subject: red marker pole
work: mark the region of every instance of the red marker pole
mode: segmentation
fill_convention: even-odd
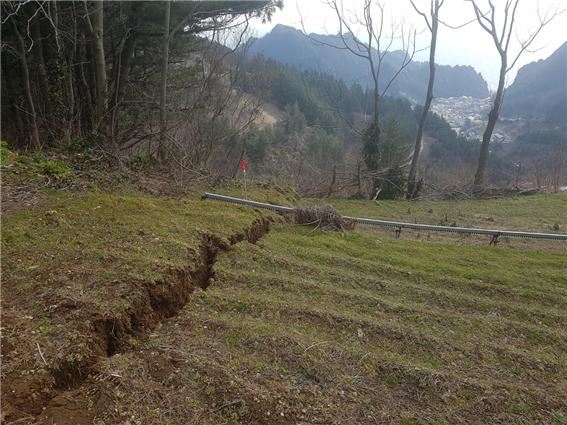
[[[244,180],[244,196],[245,200],[247,198],[246,183],[246,169],[247,165],[246,160],[242,159],[240,161],[240,168],[241,168]]]

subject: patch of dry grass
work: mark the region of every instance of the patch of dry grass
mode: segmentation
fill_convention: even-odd
[[[322,206],[315,206],[299,207],[295,209],[294,214],[295,223],[302,225],[309,226],[322,230],[329,230],[339,232],[349,231],[354,229],[354,223],[350,222],[339,215],[334,207],[327,205]]]

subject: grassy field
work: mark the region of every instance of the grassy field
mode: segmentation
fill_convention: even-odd
[[[243,207],[224,210],[210,202],[187,198],[172,198],[133,194],[93,192],[65,192],[44,190],[40,192],[41,202],[32,207],[25,205],[17,209],[17,201],[2,217],[2,355],[2,417],[18,420],[36,416],[61,390],[78,386],[92,373],[99,360],[128,347],[132,336],[143,333],[161,321],[176,314],[187,302],[194,289],[206,284],[215,255],[240,239],[258,237],[267,216]],[[276,192],[270,194],[280,203],[288,202],[283,194]],[[255,195],[261,196],[264,189],[258,188]]]
[[[336,207],[339,212],[344,215],[373,218],[403,222],[502,230],[511,230],[550,233],[567,233],[567,194],[539,194],[537,195],[485,200],[453,201],[375,201],[332,199],[323,201]],[[490,236],[444,233],[403,229],[400,238],[415,241],[431,241],[455,243],[463,245],[486,245],[492,240]],[[500,246],[530,251],[543,251],[567,254],[567,242],[501,237],[498,241]],[[379,237],[395,237],[395,229],[357,224],[357,231],[373,234]],[[320,204],[322,200],[301,200],[300,204]]]
[[[499,199],[483,200],[443,201],[419,201],[415,202],[399,201],[366,201],[333,199],[329,201],[341,213],[345,215],[386,219],[437,225],[468,227],[556,233],[567,233],[567,195],[563,194],[537,194],[539,195],[511,197]]]
[[[566,423],[567,359],[567,257],[559,253],[500,247],[395,239],[368,233],[332,234],[290,224],[266,212],[190,198],[169,198],[130,193],[67,193],[43,191],[42,202],[31,209],[13,209],[2,217],[2,417],[7,423],[76,424],[313,424],[405,424]],[[428,203],[336,201],[340,212],[401,220],[407,212],[419,221],[460,210],[461,225],[475,225],[479,215],[492,217],[495,228],[508,221],[532,230],[543,230],[564,213],[565,197],[549,196],[472,203]],[[248,197],[284,205],[299,201],[294,194],[267,184],[248,187]],[[220,191],[238,195],[242,188],[233,186]],[[522,206],[514,217],[512,204]]]
[[[277,228],[255,245],[243,243],[220,255],[215,267],[217,277],[206,292],[197,292],[192,301],[177,317],[154,331],[138,350],[112,357],[104,366],[107,376],[121,376],[105,391],[122,394],[123,416],[136,418],[141,423],[262,423],[266,424],[357,423],[434,424],[476,423],[529,424],[536,423],[563,424],[567,419],[565,405],[567,346],[565,326],[567,301],[567,264],[565,256],[541,253],[528,255],[510,249],[470,247],[466,248],[434,243],[418,245],[401,240],[377,240],[370,235],[351,234],[344,236],[285,226]]]

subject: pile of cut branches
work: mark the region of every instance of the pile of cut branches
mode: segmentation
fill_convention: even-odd
[[[338,213],[334,207],[327,205],[323,206],[300,207],[295,209],[295,221],[297,224],[313,226],[320,229],[340,232],[344,232],[354,230],[355,223],[345,219]]]

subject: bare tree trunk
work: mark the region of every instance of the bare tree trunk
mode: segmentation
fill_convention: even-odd
[[[116,130],[120,109],[120,105],[124,97],[124,93],[128,79],[128,75],[130,72],[130,64],[132,60],[138,39],[137,35],[132,35],[125,40],[120,51],[119,56],[117,70],[117,74],[115,77],[114,91],[112,95],[110,110],[111,112],[111,128],[112,138],[116,139]]]
[[[61,52],[61,45],[62,45],[60,32],[59,29],[59,10],[56,2],[51,2],[50,4],[52,11],[49,12],[52,17],[53,21],[53,29],[55,33],[55,40],[57,48],[57,52],[60,56]],[[74,12],[72,17],[75,27],[76,25],[76,16]]]
[[[40,88],[43,104],[43,111],[46,117],[50,113],[49,96],[49,87],[43,51],[43,40],[42,40],[40,24],[37,17],[35,18],[32,27],[32,34],[34,41],[34,45],[33,52],[38,71],[39,88]]]
[[[83,127],[85,130],[93,128],[94,106],[90,88],[85,71],[87,59],[87,44],[85,35],[81,30],[81,36],[77,46],[77,57],[79,64],[77,67],[78,77],[81,84],[77,86],[80,90],[79,97],[82,98],[82,104],[86,105],[86,108],[80,107],[82,119],[83,119]],[[86,71],[90,71],[90,67],[88,67]]]
[[[381,130],[380,125],[380,100],[385,96],[392,84],[407,66],[411,63],[416,52],[416,29],[406,32],[403,25],[391,24],[392,34],[387,36],[384,32],[385,2],[366,0],[362,1],[362,12],[359,16],[346,12],[343,7],[344,2],[337,0],[328,0],[324,2],[334,11],[339,26],[338,35],[341,45],[314,40],[316,43],[326,45],[330,47],[348,51],[357,57],[367,61],[373,80],[373,118],[371,126],[367,128],[372,130],[372,135],[364,144],[375,150],[380,149]],[[380,77],[384,75],[382,68],[385,62],[385,57],[390,51],[394,39],[401,40],[403,55],[401,62],[397,66],[392,76],[387,77],[382,90],[380,90]],[[364,42],[355,37],[354,25],[363,27],[366,38]],[[369,163],[369,158],[365,158],[368,168],[375,168],[380,166]],[[353,36],[345,37],[346,33]],[[378,184],[374,178],[374,185]]]
[[[166,142],[167,122],[166,106],[167,84],[167,77],[169,54],[169,39],[170,29],[169,31],[170,21],[171,2],[167,0],[165,5],[164,24],[164,32],[162,48],[162,58],[160,102],[160,140],[158,150],[158,157],[160,161],[164,161],[166,157],[165,146]]]
[[[332,174],[332,178],[327,195],[327,198],[330,198],[333,192],[336,181],[336,164],[333,165]]]
[[[94,9],[92,25],[92,32],[94,39],[94,55],[96,82],[96,123],[98,130],[104,134],[104,118],[107,106],[107,84],[106,65],[104,47],[104,32],[103,15],[104,3],[102,0],[94,2]]]
[[[121,15],[124,6],[126,12],[128,29],[121,40],[119,49],[115,57],[115,63],[113,66],[114,73],[113,78],[114,84],[112,94],[109,99],[109,110],[111,117],[110,121],[111,125],[111,136],[113,141],[117,142],[118,122],[121,106],[129,76],[131,61],[134,55],[135,50],[139,37],[138,27],[139,23],[139,13],[141,9],[142,2],[132,2],[119,5]]]
[[[489,152],[489,146],[492,134],[498,119],[502,102],[506,75],[515,65],[523,53],[528,50],[530,46],[538,36],[543,28],[562,12],[559,8],[551,9],[544,13],[537,11],[538,24],[524,40],[518,39],[519,48],[515,54],[511,55],[510,44],[512,34],[515,33],[517,39],[516,22],[516,13],[521,0],[506,0],[503,10],[503,20],[496,19],[496,8],[492,0],[487,1],[491,11],[482,12],[477,0],[468,0],[472,4],[476,19],[481,28],[491,36],[501,59],[501,64],[498,87],[483,136],[477,169],[474,180],[474,188],[477,189],[484,184],[485,174]]]
[[[71,58],[67,71],[65,74],[65,82],[67,103],[68,107],[67,114],[67,127],[65,131],[64,137],[64,141],[66,145],[70,145],[72,140],[72,135],[74,130],[75,104],[74,84]]]
[[[373,103],[374,107],[373,110],[373,119],[374,123],[378,126],[378,132],[379,130],[379,120],[380,112],[379,107],[380,101],[379,88],[377,80],[376,81],[374,86]]]
[[[489,152],[489,146],[494,129],[498,120],[503,96],[507,65],[506,57],[501,54],[501,67],[498,86],[492,107],[489,113],[487,125],[484,132],[480,151],[477,169],[474,181],[474,186],[479,187],[483,185]]]
[[[406,197],[408,199],[412,199],[417,196],[416,183],[417,172],[422,145],[422,141],[424,128],[430,108],[433,97],[433,90],[435,79],[435,61],[439,16],[438,16],[440,5],[439,0],[432,0],[431,9],[431,22],[423,15],[431,32],[431,40],[429,60],[429,79],[426,96],[418,127],[413,155],[409,173]]]
[[[73,6],[73,30],[72,34],[73,44],[66,58],[66,70],[64,78],[64,86],[62,90],[65,95],[66,103],[68,107],[66,119],[67,119],[67,128],[65,134],[65,143],[70,146],[72,139],[72,135],[76,128],[75,113],[78,109],[75,93],[74,63],[76,52],[76,46],[78,35],[77,21],[74,4]],[[56,30],[55,38],[59,55],[61,55],[61,47],[63,43],[61,41],[59,31]],[[59,20],[59,11],[55,1],[53,7],[56,26]]]
[[[31,123],[32,138],[33,144],[36,149],[40,149],[41,147],[37,123],[36,111],[31,90],[29,75],[29,71],[26,59],[26,50],[25,43],[14,20],[12,20],[14,30],[20,49],[19,53],[22,75],[22,82],[27,103],[28,103],[29,112]]]

